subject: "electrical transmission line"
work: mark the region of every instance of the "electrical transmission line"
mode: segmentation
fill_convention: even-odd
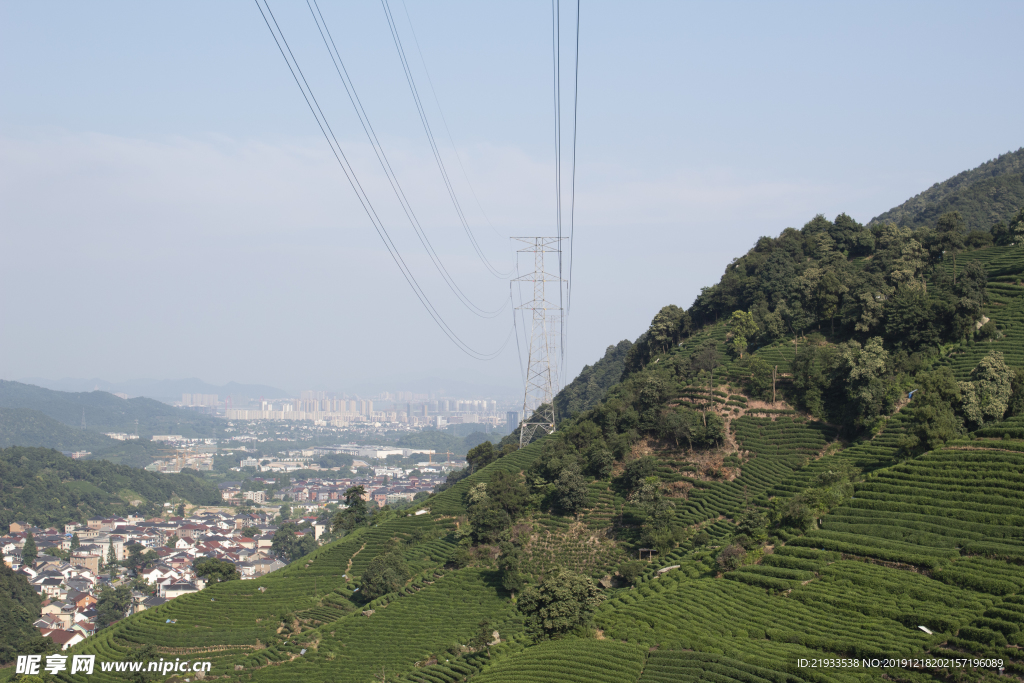
[[[290,72],[329,146],[361,205],[388,251],[409,285],[430,316],[442,331],[458,348],[471,357],[481,360],[489,360],[495,358],[504,350],[515,328],[511,326],[509,333],[501,347],[493,353],[481,353],[469,346],[453,331],[433,305],[405,262],[378,215],[343,151],[299,65],[267,1],[254,0]]]
[[[485,256],[476,239],[471,229],[456,195],[438,148],[424,108],[410,67],[389,5],[387,0],[381,0],[398,54],[418,113],[439,170],[456,212],[472,245],[478,256],[491,273],[495,276],[504,279],[511,276],[512,270],[502,273],[496,269]]]
[[[530,337],[523,403],[523,417],[520,427],[520,447],[528,445],[539,430],[548,435],[556,429],[553,401],[557,379],[557,326],[561,323],[562,305],[548,300],[547,283],[556,282],[560,293],[563,279],[546,271],[545,255],[553,253],[560,257],[562,237],[516,237],[512,239],[528,245],[517,252],[534,255],[533,271],[516,278],[517,282],[533,283],[533,298],[521,304],[517,309],[531,312]]]
[[[552,0],[552,45],[553,67],[553,89],[555,128],[555,157],[556,233],[560,240],[563,236],[562,148],[561,71],[561,15],[560,0]],[[571,311],[572,263],[574,232],[575,186],[578,95],[580,12],[580,0],[577,0],[576,17],[573,110],[569,236],[569,266],[565,289],[566,300],[564,312],[559,319],[561,368],[565,367],[565,358],[568,346],[568,318]],[[558,273],[561,281],[563,274],[562,249],[558,251]],[[560,286],[559,301],[562,305],[562,291]]]
[[[469,310],[480,317],[492,318],[501,314],[510,303],[506,300],[499,309],[489,311],[476,306],[456,283],[439,257],[421,225],[385,153],[360,99],[342,58],[316,0],[306,2],[339,78],[391,187],[414,231],[440,274],[450,289]]]

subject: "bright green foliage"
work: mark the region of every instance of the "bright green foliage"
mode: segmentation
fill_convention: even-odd
[[[382,667],[390,678],[400,672],[412,670],[414,663],[435,656],[447,657],[447,650],[466,644],[478,634],[481,621],[488,620],[505,639],[521,631],[494,573],[470,569],[450,573],[406,597],[394,601],[368,618],[355,613],[319,628],[324,640],[317,649],[288,662],[292,654],[298,655],[299,647],[279,646],[275,650],[255,652],[246,663],[251,666],[263,666],[272,661],[284,660],[282,664],[251,672],[255,682],[289,680],[363,683],[380,675]]]
[[[956,410],[962,404],[962,391],[952,372],[948,367],[921,375],[911,404],[905,411],[911,416],[905,434],[900,437],[900,452],[903,457],[908,457],[937,447],[964,434],[963,420]]]
[[[1018,247],[1024,248],[1024,205],[1010,220],[1007,231]]]
[[[499,457],[500,453],[491,441],[486,441],[469,450],[466,459],[472,471],[476,471],[484,467],[492,462]]]
[[[545,642],[515,655],[491,667],[472,679],[476,683],[635,683],[639,678],[647,654],[640,647],[604,640],[563,639]]]
[[[519,609],[526,616],[528,627],[536,631],[539,635],[552,636],[566,633],[578,627],[588,625],[593,614],[602,599],[601,593],[590,578],[564,569],[556,574],[548,577],[540,586],[527,588],[519,597]]]
[[[751,360],[748,367],[749,373],[749,378],[747,382],[747,387],[751,395],[762,400],[769,401],[773,400],[773,368],[760,356],[754,356]]]
[[[960,383],[964,413],[967,419],[978,426],[1001,419],[1007,410],[1012,392],[1012,383],[1013,371],[1006,365],[1002,353],[996,352],[983,358],[972,373],[971,381]]]
[[[501,556],[499,562],[499,567],[502,573],[502,586],[511,593],[518,593],[524,589],[526,584],[526,578],[522,572],[522,552],[520,548],[514,546],[510,543],[502,543],[501,548]]]
[[[128,548],[128,557],[121,563],[126,567],[139,572],[155,564],[159,561],[159,557],[154,551],[144,549],[139,543],[132,543]],[[234,565],[227,563],[233,571]]]
[[[498,471],[493,476],[490,482],[486,485],[489,498],[495,504],[501,507],[513,519],[517,518],[525,509],[530,500],[530,495],[523,479],[520,475],[504,471]]]
[[[847,463],[838,463],[836,469],[825,471],[818,475],[812,485],[799,494],[790,498],[777,498],[770,503],[770,519],[775,525],[792,527],[805,531],[811,530],[819,518],[849,499],[853,492],[851,481],[853,473]]]

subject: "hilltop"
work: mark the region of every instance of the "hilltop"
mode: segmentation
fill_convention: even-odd
[[[938,217],[950,211],[958,211],[964,218],[968,229],[986,231],[999,222],[1007,223],[1024,203],[1024,147],[1014,152],[1009,152],[982,164],[974,169],[962,172],[942,182],[936,183],[927,190],[872,219],[868,225],[890,222],[914,228],[935,227]]]
[[[1024,677],[1024,274],[1024,249],[991,239],[971,240],[964,217],[948,213],[918,230],[882,221],[864,226],[842,213],[761,239],[688,307],[665,306],[635,343],[616,346],[559,397],[559,429],[520,449],[511,439],[470,449],[468,470],[450,477],[447,487],[407,510],[366,510],[356,501],[333,520],[338,539],[260,580],[221,583],[122,620],[72,650],[108,658],[130,658],[152,645],[161,657],[186,655],[213,661],[212,677],[235,682],[404,680],[429,682],[682,681],[824,683],[993,681]],[[863,666],[863,660],[895,658],[923,662],[886,667]],[[846,666],[800,665],[842,659]]]

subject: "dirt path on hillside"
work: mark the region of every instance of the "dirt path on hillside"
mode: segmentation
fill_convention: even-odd
[[[361,547],[356,551],[353,554],[348,561],[345,573],[346,575],[350,572],[353,562],[354,558],[367,546],[364,542]]]

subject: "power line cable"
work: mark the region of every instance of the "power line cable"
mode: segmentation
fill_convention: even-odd
[[[552,39],[553,61],[553,85],[555,124],[555,182],[556,204],[556,231],[558,239],[557,245],[559,289],[559,327],[561,366],[564,366],[565,338],[565,309],[563,303],[563,271],[561,239],[562,235],[562,226],[561,153],[562,149],[561,134],[561,115],[560,102],[561,96],[560,69],[560,0],[552,0]]]
[[[566,298],[565,327],[563,337],[562,359],[564,368],[568,355],[569,319],[571,315],[571,297],[573,289],[573,268],[574,224],[575,196],[576,158],[578,109],[579,42],[580,30],[580,0],[577,0],[576,33],[574,71],[573,127],[571,172],[570,207],[570,224],[568,276],[566,280]]]
[[[569,273],[567,281],[567,317],[571,310],[572,276],[573,259],[574,227],[575,187],[578,99],[579,49],[580,21],[580,0],[577,0],[577,15],[575,60],[573,119],[572,173],[571,178],[570,207],[569,267]]]
[[[254,0],[280,52],[308,107],[313,115],[333,154],[367,215],[392,258],[424,308],[446,336],[461,350],[468,355],[479,360],[489,360],[498,356],[504,349],[515,326],[511,329],[503,344],[497,351],[487,354],[478,352],[461,340],[440,315],[422,289],[402,257],[372,205],[321,109],[269,5],[268,0],[263,0],[266,10],[259,0]]]
[[[489,311],[476,306],[455,282],[433,247],[411,205],[381,145],[338,50],[316,0],[312,4],[307,0],[306,4],[313,17],[336,72],[356,113],[379,162],[405,214],[421,243],[449,288],[469,310],[480,317],[492,318],[501,314],[507,306],[507,301],[497,310]]]
[[[517,348],[518,364],[524,384],[526,383],[526,375],[523,369],[521,350],[519,342],[519,337],[516,314],[516,310],[513,310],[513,323],[515,330],[516,342]],[[512,281],[509,282],[510,292],[510,298],[514,306],[514,300],[512,290]]]
[[[512,270],[505,273],[498,271],[486,257],[470,227],[454,189],[438,148],[424,108],[410,67],[392,14],[387,0],[381,0],[397,51],[419,116],[425,131],[439,170],[458,217],[474,249],[481,260],[494,276],[504,279],[510,277]]]
[[[453,151],[458,161],[464,177],[476,204],[492,232],[499,237],[506,237],[499,234],[491,222],[478,197],[473,184],[465,168],[457,147],[454,142],[452,135],[435,89],[413,24],[405,0],[402,0],[403,7],[415,45],[436,105]]]

